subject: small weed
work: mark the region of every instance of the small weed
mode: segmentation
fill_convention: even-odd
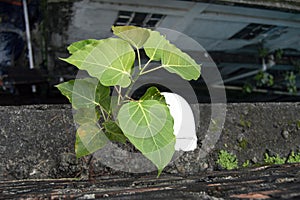
[[[252,93],[254,88],[252,84],[250,83],[245,83],[242,89],[243,93],[249,94]]]
[[[222,150],[221,150],[218,155],[218,158],[217,163],[223,168],[228,170],[237,169],[238,167],[238,160],[236,156],[236,155],[226,152],[228,151]]]
[[[255,82],[256,80],[256,85],[259,87],[265,86],[269,86],[269,87],[274,85],[274,79],[273,75],[270,74],[264,71],[259,71],[254,78]]]
[[[247,160],[242,164],[242,168],[243,166],[245,168],[250,166],[250,162],[251,161]]]
[[[300,153],[299,151],[296,155],[294,151],[292,151],[288,158],[287,163],[300,163]]]
[[[265,157],[264,162],[267,164],[284,164],[286,159],[285,158],[281,158],[278,154],[275,156],[269,156],[269,154],[267,153],[265,153]]]
[[[288,157],[281,158],[277,153],[276,156],[271,156],[267,153],[264,154],[265,158],[263,163],[255,163],[253,164],[250,160],[246,160],[240,165],[244,168],[250,167],[259,167],[265,165],[279,164],[292,163],[300,163],[300,150],[296,153],[292,150]],[[217,164],[218,164],[224,169],[230,170],[239,168],[238,164],[238,160],[236,156],[236,155],[230,153],[225,150],[221,150],[218,155],[218,157]]]

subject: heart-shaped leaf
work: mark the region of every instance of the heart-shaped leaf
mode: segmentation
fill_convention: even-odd
[[[118,142],[125,143],[127,139],[123,132],[122,131],[117,124],[113,121],[107,121],[103,123],[103,127],[104,126],[106,132],[105,133],[109,140]]]
[[[84,48],[89,46],[89,45],[93,46],[97,45],[99,41],[94,39],[87,39],[89,40],[84,40],[75,42],[73,43],[67,48],[70,54],[74,54],[77,51],[83,50]]]
[[[164,68],[170,72],[175,73],[182,77],[183,79],[188,80],[193,80],[191,79],[197,80],[200,76],[200,65],[195,62],[189,55],[183,52],[175,46],[171,44],[166,44],[164,47],[162,59],[161,61]]]
[[[141,153],[155,164],[158,169],[158,176],[164,168],[170,161],[175,151],[175,137],[173,133],[173,119],[166,104],[160,102],[156,100],[145,100],[143,101],[136,101],[127,103],[122,106],[118,114],[117,118],[119,122],[120,127],[126,136],[130,141]]]
[[[169,41],[157,31],[151,31],[148,39],[145,43],[144,45],[144,49],[146,54],[150,59],[150,60],[159,61],[161,60],[164,49],[165,44],[169,44]]]
[[[73,108],[75,109],[86,108],[95,108],[95,106],[100,106],[105,109],[109,109],[109,101],[106,100],[108,97],[109,99],[110,91],[109,87],[106,87],[100,84],[98,80],[95,78],[85,78],[83,79],[79,79],[73,80],[56,85],[56,86],[61,92],[64,95],[68,98],[71,103]]]
[[[75,122],[80,125],[88,123],[94,123],[94,124],[98,123],[99,119],[100,119],[100,115],[99,111],[95,108],[81,108],[75,111],[77,112],[73,115],[73,117]]]
[[[104,147],[106,144],[108,140],[104,133],[96,124],[92,123],[85,123],[78,128],[76,134],[76,140],[75,147],[76,157],[78,158],[83,156],[88,155]]]
[[[144,44],[148,38],[150,34],[148,29],[147,31],[147,29],[134,26],[113,26],[112,29],[114,34],[119,37],[127,41],[133,46],[137,49],[141,48]]]
[[[144,95],[139,99],[141,100],[156,100],[162,103],[166,103],[165,98],[156,87],[152,86],[153,87],[148,88]]]
[[[151,31],[150,36],[144,45],[144,49],[146,53],[150,60],[161,61],[162,67],[172,73],[176,73],[184,79],[187,80],[193,80],[191,79],[197,80],[200,75],[200,65],[195,62],[189,55],[183,52],[175,46],[169,42],[166,38],[156,31]]]
[[[77,45],[72,45],[78,47],[84,47],[79,50],[73,50],[76,48],[71,45],[69,48],[73,54],[68,58],[63,60],[69,63],[74,65],[80,69],[85,70],[92,76],[97,78],[103,85],[108,86],[120,85],[122,87],[128,87],[131,82],[131,69],[133,65],[135,58],[135,54],[132,48],[129,43],[121,39],[115,38],[110,38],[97,41],[87,42],[88,44],[82,42]]]

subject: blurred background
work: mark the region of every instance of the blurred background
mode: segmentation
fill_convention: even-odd
[[[253,0],[222,0],[218,1],[198,0],[191,1],[169,0],[76,0],[72,1],[64,0],[0,0],[0,105],[44,104],[49,103],[66,103],[67,101],[53,85],[75,78],[77,72],[76,68],[60,60],[59,57],[68,57],[67,46],[76,41],[91,38],[100,39],[112,36],[111,25],[132,25],[154,29],[167,28],[181,32],[198,41],[213,59],[217,66],[224,82],[228,102],[261,102],[300,101],[300,2],[296,0]],[[198,101],[204,103],[210,103],[208,87],[201,77],[197,80],[190,82],[198,97]],[[217,82],[210,87],[221,88],[224,87]],[[209,68],[210,64],[204,63],[202,68]]]

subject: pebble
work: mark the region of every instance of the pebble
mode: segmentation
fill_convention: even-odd
[[[254,163],[257,163],[258,161],[259,160],[255,157],[254,157],[250,160]]]
[[[284,139],[288,139],[289,135],[289,132],[287,130],[283,130],[285,131],[282,131],[282,136]]]

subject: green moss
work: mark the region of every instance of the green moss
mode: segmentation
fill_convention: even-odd
[[[251,163],[250,160],[245,160],[245,162],[243,162],[242,167],[246,168],[247,167],[259,167],[265,165],[279,164],[292,163],[300,163],[300,152],[299,150],[296,154],[293,150],[288,157],[281,158],[277,153],[276,156],[271,156],[267,153],[264,154],[264,163]],[[218,164],[224,169],[230,170],[239,168],[238,164],[238,160],[236,156],[236,155],[230,153],[225,150],[221,150],[218,154],[218,158],[217,163]]]
[[[243,150],[247,148],[248,144],[247,140],[243,139],[239,142],[239,148],[240,146]]]
[[[250,128],[251,126],[251,122],[243,119],[242,117],[240,120],[240,125],[244,128]]]
[[[238,167],[238,160],[236,156],[236,155],[231,154],[224,150],[221,150],[218,155],[218,158],[217,163],[223,168],[228,170],[237,169]]]
[[[268,153],[265,153],[265,158],[264,160],[265,164],[284,164],[286,160],[285,158],[281,158],[278,154],[275,156],[269,156]]]
[[[296,155],[294,151],[292,151],[287,160],[287,163],[300,163],[300,153],[299,151]]]

